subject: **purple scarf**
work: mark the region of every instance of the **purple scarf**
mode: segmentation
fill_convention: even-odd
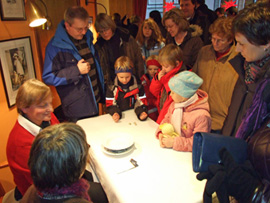
[[[270,79],[264,79],[257,87],[255,93],[253,97],[252,105],[250,106],[242,120],[241,125],[240,125],[236,134],[236,137],[239,138],[246,140],[254,134],[256,130],[258,130],[261,126],[265,118],[269,113],[267,109],[267,101],[264,101],[264,97],[263,94],[265,93],[264,90],[266,86],[269,87],[270,83]],[[266,92],[270,92],[269,88]]]
[[[88,191],[90,187],[88,181],[82,178],[83,179],[81,179],[74,183],[70,186],[62,187],[60,188],[56,187],[52,189],[47,189],[42,191],[38,191],[38,194],[40,198],[50,200],[56,200],[68,198],[79,197],[83,198],[89,201],[91,201],[91,200],[88,194]]]

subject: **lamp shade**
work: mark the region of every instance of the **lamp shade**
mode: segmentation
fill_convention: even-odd
[[[30,27],[36,27],[41,25],[47,22],[45,15],[37,5],[36,3],[31,0],[27,0],[25,7]]]

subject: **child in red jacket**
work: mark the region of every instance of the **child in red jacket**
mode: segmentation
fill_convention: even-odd
[[[158,117],[158,112],[156,103],[157,99],[149,90],[150,85],[153,78],[156,73],[160,70],[161,66],[158,61],[158,56],[156,55],[150,55],[146,60],[147,73],[142,76],[141,79],[141,83],[144,87],[144,89],[146,96],[148,104],[148,112],[149,116],[152,120],[156,121]]]
[[[159,113],[159,115],[156,122],[159,124],[163,119],[165,115],[167,112],[169,106],[172,102],[173,101],[169,95],[170,91],[170,89],[168,85],[168,81],[176,74],[184,70],[186,70],[186,66],[184,65],[183,64],[183,54],[181,50],[178,46],[173,44],[169,44],[160,50],[159,57],[159,63],[160,63],[162,67],[161,71],[156,74],[153,79],[150,86],[150,91],[157,99],[157,106]]]

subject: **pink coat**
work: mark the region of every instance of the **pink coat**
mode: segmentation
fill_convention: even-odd
[[[210,132],[211,128],[211,119],[209,111],[208,97],[207,93],[199,89],[197,92],[199,99],[194,103],[187,107],[183,109],[183,113],[181,127],[181,137],[176,137],[174,141],[173,148],[174,150],[181,151],[192,151],[193,141],[193,135],[197,132]],[[171,120],[174,109],[175,102],[172,102],[169,108],[167,113],[164,118],[161,122],[161,124],[166,123],[170,123],[174,126],[179,125],[172,120]],[[156,132],[156,133],[157,138],[160,132],[162,131],[158,128]]]

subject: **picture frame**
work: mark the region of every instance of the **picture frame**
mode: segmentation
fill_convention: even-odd
[[[30,36],[27,37],[17,38],[1,41],[0,42],[0,61],[1,73],[5,90],[8,106],[10,108],[15,105],[16,101],[16,96],[19,88],[23,83],[25,81],[31,78],[36,78],[36,76],[32,52]]]
[[[26,20],[25,8],[24,1],[25,0],[0,0],[1,14],[1,20],[4,21],[15,21]]]

